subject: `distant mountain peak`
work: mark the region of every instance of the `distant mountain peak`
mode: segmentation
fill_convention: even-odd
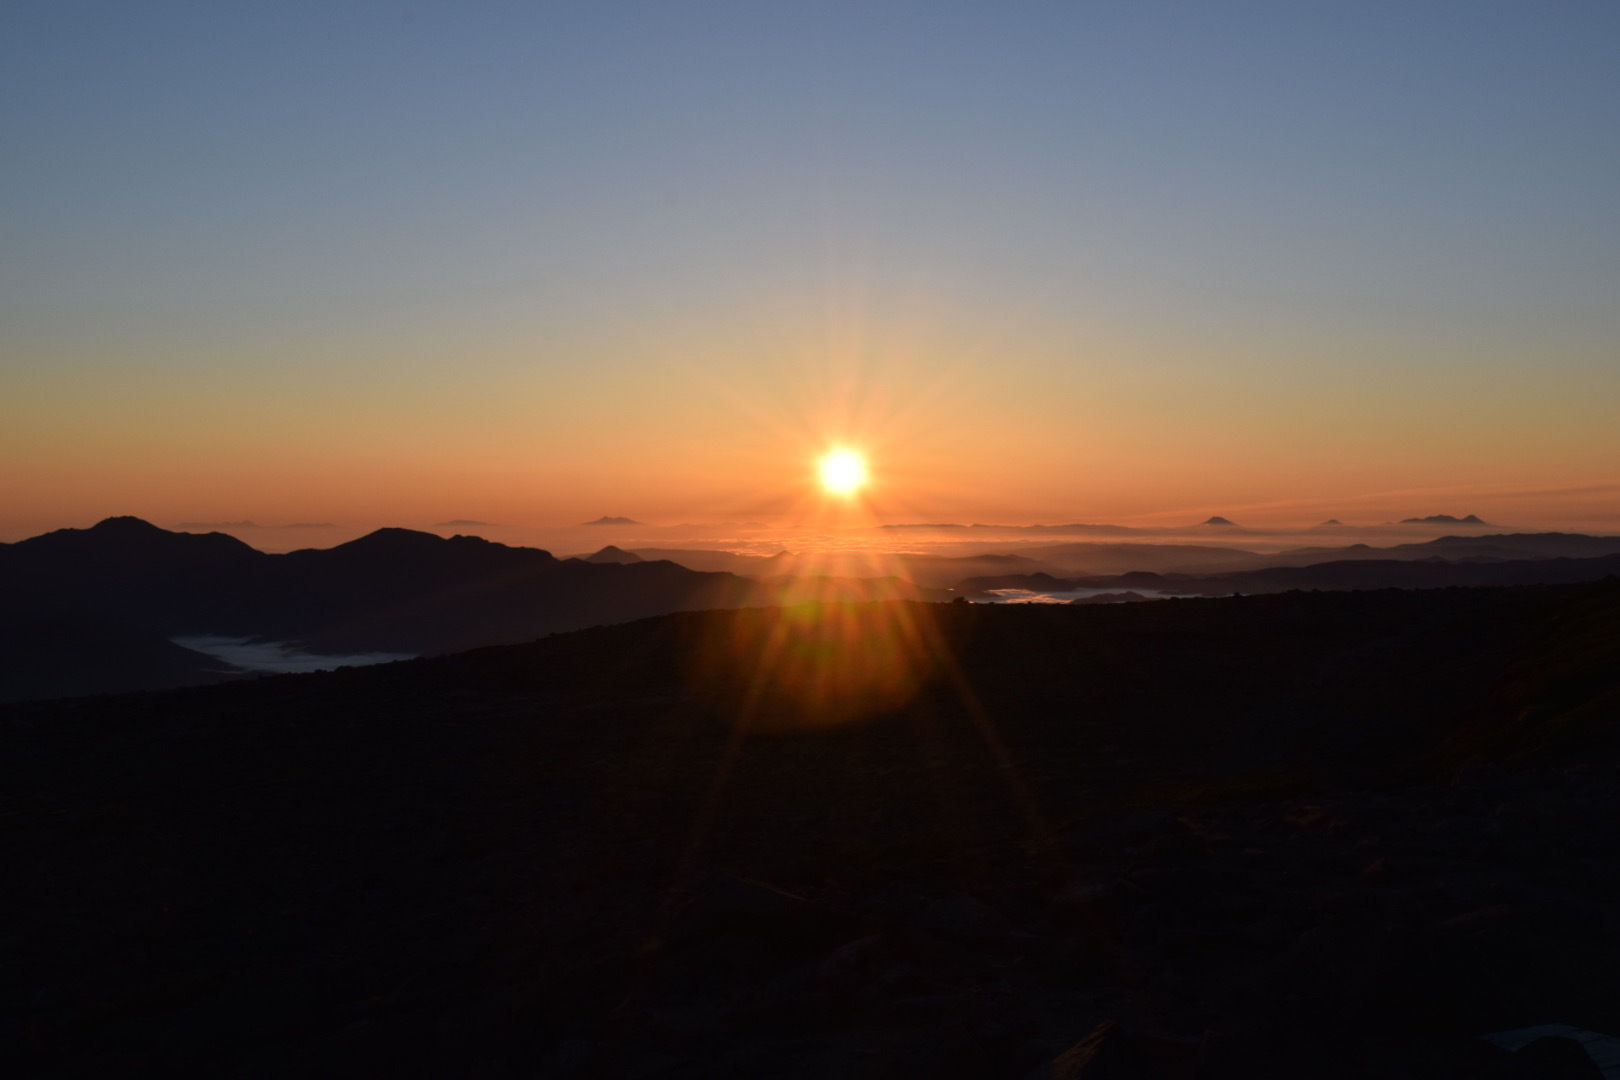
[[[112,534],[139,534],[148,535],[167,531],[138,517],[129,515],[106,518],[92,526],[88,531],[105,535]]]
[[[206,559],[253,557],[260,554],[239,539],[222,532],[195,533],[170,531],[135,516],[108,517],[88,528],[64,528],[19,541],[19,548],[36,551],[75,552],[81,557],[91,556],[121,563],[129,559],[187,560],[200,557]]]
[[[639,525],[642,523],[627,517],[605,515],[597,519],[581,524],[589,526],[612,525]]]
[[[1321,526],[1342,526],[1343,524],[1341,521],[1335,518],[1330,518],[1320,523]]]
[[[608,545],[593,554],[585,557],[583,561],[590,563],[602,564],[607,563],[624,564],[637,563],[645,561],[642,557],[634,553],[623,550],[613,545]]]
[[[1209,518],[1200,524],[1207,526],[1222,526],[1231,527],[1237,524],[1222,516],[1217,515]]]
[[[1484,526],[1490,524],[1471,513],[1461,518],[1447,514],[1440,514],[1402,519],[1400,524],[1464,525],[1475,525]]]
[[[360,551],[380,551],[384,550],[421,549],[442,545],[449,542],[434,533],[398,527],[383,527],[329,550]]]

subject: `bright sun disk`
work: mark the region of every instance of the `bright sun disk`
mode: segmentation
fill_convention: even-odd
[[[864,485],[867,479],[867,468],[863,455],[851,450],[835,450],[822,457],[819,463],[819,476],[823,488],[831,494],[847,497]]]

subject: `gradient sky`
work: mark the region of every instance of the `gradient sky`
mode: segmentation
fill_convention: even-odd
[[[1521,525],[1620,526],[1620,5],[1603,2],[1115,3],[150,3],[9,3],[0,19],[0,540],[128,512],[152,519],[423,524],[451,518],[561,524],[614,513],[654,522],[793,519],[813,510],[811,459],[834,442],[863,446],[872,458],[871,510],[883,520],[1172,522],[1218,513],[1262,523],[1473,512]]]

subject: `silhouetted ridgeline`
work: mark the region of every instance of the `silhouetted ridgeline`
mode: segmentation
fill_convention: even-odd
[[[1090,607],[885,604],[679,614],[428,660],[177,691],[0,708],[0,812],[7,848],[0,1038],[15,1076],[760,1077],[1451,1077],[1539,1076],[1574,1044],[1547,1042],[1512,1055],[1475,1037],[1549,1021],[1620,1032],[1620,930],[1609,912],[1620,866],[1620,584],[1528,588],[1312,593]]]
[[[984,552],[962,556],[898,554],[885,561],[901,575],[923,586],[950,588],[970,579],[1041,573],[1060,579],[1144,572],[1200,577],[1281,567],[1303,567],[1346,561],[1506,562],[1620,555],[1620,538],[1555,533],[1476,536],[1445,536],[1421,542],[1379,547],[1361,543],[1338,547],[1309,547],[1266,553],[1202,544],[1091,541],[1044,545],[1020,542],[1016,553]],[[723,551],[679,549],[637,549],[633,554],[646,559],[666,559],[696,570],[723,570],[750,576],[781,576],[805,572],[806,567],[834,565],[852,573],[871,563],[870,555],[858,552],[835,555],[781,553],[768,557]],[[1524,584],[1540,580],[1535,572],[1524,568],[1517,571]],[[1415,582],[1429,588],[1451,584],[1437,575],[1431,582]],[[1480,584],[1507,583],[1506,578],[1481,580]],[[1421,580],[1422,570],[1408,573]]]
[[[965,570],[947,585],[968,577],[1043,572],[1058,578],[1144,572],[1211,577],[1222,574],[1282,567],[1303,567],[1346,561],[1504,562],[1620,555],[1620,537],[1600,537],[1575,534],[1544,533],[1477,536],[1445,536],[1422,542],[1376,547],[1363,543],[1339,547],[1305,547],[1264,554],[1227,547],[1160,543],[1112,543],[1092,542],[1020,547],[1018,557],[1024,565]],[[1436,578],[1432,586],[1450,584]]]
[[[1060,578],[1047,573],[999,575],[966,579],[957,584],[955,591],[967,597],[981,597],[1000,589],[1021,589],[1049,592],[1094,588],[1117,589],[1153,589],[1175,594],[1217,596],[1235,593],[1268,593],[1304,589],[1346,590],[1396,588],[1421,589],[1549,584],[1595,581],[1620,574],[1620,553],[1590,558],[1539,558],[1530,560],[1449,562],[1436,560],[1361,559],[1319,563],[1303,566],[1275,566],[1257,570],[1203,575],[1138,571],[1115,576]]]
[[[69,635],[38,636],[28,664],[14,654],[0,660],[0,700],[209,681],[225,666],[214,660],[193,679],[178,660],[151,669],[143,681],[112,682],[112,672],[136,669],[144,654],[127,633],[138,630],[162,637],[202,634],[294,641],[318,652],[440,653],[680,610],[735,607],[805,599],[937,598],[907,582],[817,580],[764,584],[725,573],[699,573],[668,562],[602,563],[557,559],[545,551],[400,529],[383,529],[330,549],[306,549],[282,555],[264,554],[227,535],[171,533],[134,518],[112,518],[86,530],[62,530],[0,547],[0,599],[9,613],[6,633],[28,637],[33,626],[71,618],[84,645],[72,656],[44,655],[50,642],[73,646]],[[106,624],[92,633],[84,629],[99,620]]]
[[[388,528],[335,547],[266,555],[227,535],[171,533],[134,518],[113,518],[87,530],[61,530],[0,548],[0,632],[17,647],[0,654],[0,701],[203,683],[230,675],[230,666],[168,644],[170,636],[207,635],[295,643],[318,653],[443,653],[675,611],[781,604],[806,600],[945,599],[944,585],[973,597],[995,588],[1148,590],[1219,595],[1289,590],[1520,584],[1589,580],[1620,571],[1620,538],[1542,534],[1447,538],[1389,548],[1306,549],[1269,555],[1204,545],[1125,543],[1061,544],[962,557],[902,555],[889,564],[913,580],[825,576],[872,573],[871,558],[780,554],[766,559],[729,553],[604,549],[586,559],[558,559],[543,550]],[[691,560],[695,570],[657,556]]]

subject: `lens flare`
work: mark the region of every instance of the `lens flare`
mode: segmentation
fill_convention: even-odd
[[[819,461],[818,470],[821,484],[828,493],[843,497],[851,496],[867,482],[868,472],[864,457],[856,451],[839,449],[828,453]]]
[[[748,733],[784,732],[833,727],[901,708],[936,676],[948,652],[935,627],[931,606],[902,602],[851,602],[814,599],[781,607],[743,609],[711,623],[716,633],[701,646],[691,682],[716,709]]]

